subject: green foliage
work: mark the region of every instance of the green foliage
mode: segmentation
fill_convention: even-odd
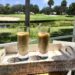
[[[66,0],[62,0],[61,5],[62,6],[66,7],[67,5],[67,1]]]
[[[11,38],[9,38],[11,33],[5,32],[7,33],[0,33],[0,43],[3,43],[8,41],[9,43],[10,39]]]
[[[62,14],[65,14],[67,9],[66,10],[67,5],[67,1],[66,0],[62,0],[61,4]]]
[[[24,12],[25,6],[20,4],[18,4],[11,7],[11,13],[17,13]]]
[[[67,28],[69,29],[65,28],[67,29],[60,28],[62,29],[59,29],[59,31],[54,31],[56,32],[51,33],[51,37],[54,37],[67,35],[72,35],[73,29],[71,28]]]
[[[63,35],[61,36],[65,35],[72,34],[72,32],[73,26],[71,21],[54,21],[56,22],[52,22],[46,23],[48,22],[44,23],[41,23],[41,27],[44,26],[45,26],[49,27],[48,31],[51,35],[51,37],[56,36],[58,36]],[[14,24],[9,26],[11,27],[9,28],[10,27],[6,28],[0,28],[0,43],[4,43],[17,41],[17,35],[16,35],[18,31],[18,27],[22,26],[23,28],[24,24],[25,23],[19,23],[21,24],[16,24],[14,25]],[[30,38],[33,39],[37,39],[37,34],[39,30],[39,26],[38,28],[39,24],[40,23],[35,24],[37,23],[31,23],[30,32]],[[15,28],[15,25],[17,26]]]
[[[1,10],[0,14],[12,14],[22,12],[24,12],[24,7],[26,6],[19,4],[11,6],[12,5],[8,4],[4,5],[0,4],[0,12]]]
[[[54,5],[54,0],[48,0],[48,5],[49,5],[49,8],[46,8],[46,11],[45,12],[49,14],[50,11],[50,15],[52,11],[52,6]],[[46,11],[47,11],[47,12]]]
[[[47,7],[43,8],[40,12],[46,14],[48,14],[49,15],[51,10],[50,9],[49,7]]]
[[[75,15],[75,3],[73,3],[69,6],[68,13],[68,14],[73,15]]]
[[[54,4],[54,0],[48,0],[48,4],[51,9],[52,4],[53,6]]]
[[[8,4],[6,4],[4,8],[6,8],[4,10],[4,14],[10,14],[10,5]]]
[[[35,15],[37,13],[39,13],[39,7],[36,5],[34,5],[34,11]]]
[[[9,4],[4,5],[0,4],[0,14],[13,14],[18,13],[18,14],[22,13],[20,14],[25,13],[26,6],[21,4],[14,5],[12,6]],[[32,5],[31,3],[30,8],[30,12],[32,12],[36,14],[37,13],[39,13],[39,9],[38,5]]]
[[[4,10],[4,7],[1,3],[0,5],[0,14],[3,14]]]
[[[75,15],[75,3],[70,4],[68,9],[67,5],[68,1],[69,0],[62,0],[61,5],[60,6],[56,6],[52,8],[52,7],[54,4],[54,0],[48,0],[48,3],[49,7],[45,7],[41,10],[40,10],[38,5],[36,5],[30,4],[30,12],[32,12],[32,14],[36,14],[41,12],[42,13],[49,14],[47,15],[52,14],[53,14],[53,9],[55,13],[56,11],[57,15],[65,14],[74,15]],[[21,4],[13,5],[12,6],[9,4],[4,5],[0,4],[0,14],[17,14],[15,13],[21,14],[25,13],[26,6]]]
[[[57,15],[61,15],[62,12],[61,7],[62,6],[56,6],[53,8],[54,12],[56,12]]]
[[[7,3],[4,7],[1,3],[0,6],[0,14],[10,14],[11,12],[11,6],[8,4]]]

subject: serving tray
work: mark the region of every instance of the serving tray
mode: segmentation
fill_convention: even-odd
[[[0,64],[0,75],[20,75],[31,74],[46,73],[56,71],[62,71],[75,70],[75,51],[74,47],[75,43],[71,43],[71,47],[74,49],[72,49],[68,47],[67,50],[67,51],[63,48],[62,50],[58,49],[61,47],[60,43],[56,44],[49,44],[48,51],[45,55],[46,56],[48,57],[44,58],[40,58],[44,55],[41,55],[38,51],[38,47],[37,44],[31,44],[29,47],[29,54],[27,55],[28,57],[28,59],[19,61],[20,60],[16,61],[18,59],[18,58],[17,53],[13,54],[11,53],[10,55],[10,53],[5,55],[2,60]],[[17,58],[17,59],[14,59],[12,63],[12,61],[7,61],[10,60],[12,58]],[[67,44],[66,46],[68,46]],[[34,58],[35,56],[35,60]],[[38,58],[40,59],[37,59]]]

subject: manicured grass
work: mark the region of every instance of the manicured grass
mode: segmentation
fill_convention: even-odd
[[[64,33],[60,30],[65,30],[65,33],[64,34],[70,35],[68,32],[67,34],[68,30],[74,29],[73,28],[73,26],[61,26],[59,27],[51,27],[50,30],[50,34],[52,34],[56,32],[62,35],[63,37],[62,33]],[[37,38],[37,34],[39,29],[37,27],[35,28],[30,28],[30,34],[31,38]],[[58,35],[57,34],[57,36],[58,36]]]
[[[37,15],[33,15],[29,16],[31,17],[31,20],[62,20],[60,21],[56,21],[45,23],[43,23],[41,24],[47,26],[51,27],[50,30],[50,34],[53,36],[57,36],[62,35],[62,37],[65,33],[65,35],[69,34],[70,31],[70,35],[72,31],[71,31],[73,28],[73,24],[72,19],[73,21],[75,18],[75,16],[70,16],[62,15],[58,15],[54,16],[41,14],[35,14]],[[13,29],[12,27],[10,28],[0,28],[0,32],[1,38],[0,39],[1,39],[0,43],[8,42],[15,41],[16,41],[17,37],[16,38],[17,29],[15,29],[19,26],[22,26],[24,24],[14,24],[9,26],[13,26],[14,25]],[[33,25],[33,23],[29,26],[31,26],[30,29],[30,36],[32,39],[37,38],[37,33],[39,29],[37,28],[39,24],[35,23]],[[19,20],[24,20],[25,18],[24,14],[16,14],[4,15],[0,14],[0,16],[11,17],[18,17],[21,19]],[[72,21],[61,21],[63,20],[70,20]],[[9,37],[12,39],[7,38]],[[67,33],[64,32],[65,30],[66,32]]]
[[[35,15],[31,15],[31,20],[74,20],[75,18],[75,16],[70,17],[69,15],[68,17],[65,15],[54,15],[56,16],[48,15],[41,14],[37,14]]]
[[[17,41],[17,34],[16,36],[17,32],[17,29],[15,28],[0,28],[0,37],[1,35],[0,39],[0,43],[4,43],[9,42]],[[52,37],[62,35],[62,36],[65,35],[70,35],[72,31],[69,31],[73,29],[73,26],[62,26],[60,27],[51,27],[50,29],[50,33]],[[30,38],[33,39],[37,39],[38,30],[40,30],[36,27],[31,27],[30,30]],[[65,30],[65,32],[63,31],[60,30]]]
[[[73,26],[61,26],[59,27],[51,27],[51,33],[56,32],[57,32],[62,29],[66,29],[64,30],[69,29],[73,29]]]
[[[0,33],[14,33],[14,35],[17,31],[16,28],[0,28]]]
[[[38,14],[34,14],[36,15],[32,15],[30,16],[30,20],[75,20],[75,16],[71,16],[63,15],[54,15],[56,16],[52,15],[54,16],[50,15]],[[25,15],[23,14],[12,14],[8,15],[0,14],[0,16],[3,16],[8,17],[6,16],[13,17],[17,17],[21,19],[19,20],[24,20],[25,19]]]
[[[10,33],[16,35],[17,31],[17,28],[0,28],[0,33]],[[51,27],[50,30],[51,33],[56,32],[57,32],[62,29],[73,29],[73,26],[61,26],[59,27]],[[39,29],[36,27],[35,28],[31,27],[30,30],[31,36],[34,37],[32,36],[37,36],[37,33]]]

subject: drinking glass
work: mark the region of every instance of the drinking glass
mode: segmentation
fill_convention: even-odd
[[[49,35],[50,31],[50,28],[47,26],[41,26],[39,27],[38,36],[38,45],[39,51],[41,55],[45,56],[45,55],[47,52],[48,51],[49,39],[50,33]]]
[[[18,27],[17,37],[18,47],[18,52],[19,58],[26,58],[24,57],[28,54],[28,50],[29,38],[29,32],[24,29],[27,27],[23,26],[22,27]]]

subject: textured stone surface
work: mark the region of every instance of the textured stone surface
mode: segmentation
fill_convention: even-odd
[[[51,72],[52,73],[53,71],[53,75],[55,74],[56,75],[56,72],[59,72],[57,71],[61,72],[62,71],[75,70],[75,59],[71,57],[73,57],[74,56],[67,54],[69,53],[64,54],[64,53],[58,50],[58,48],[61,46],[57,45],[52,45],[50,44],[49,48],[48,51],[49,49],[48,55],[48,59],[44,60],[29,61],[27,61],[20,63],[19,62],[15,63],[6,63],[6,62],[2,64],[0,64],[0,75],[20,75],[31,74],[46,73],[50,73]],[[29,52],[33,52],[31,54],[35,55],[34,54],[36,55],[38,50],[37,45],[38,44],[34,45],[36,44],[32,45],[30,45],[29,50]],[[74,51],[73,52],[74,54]]]

